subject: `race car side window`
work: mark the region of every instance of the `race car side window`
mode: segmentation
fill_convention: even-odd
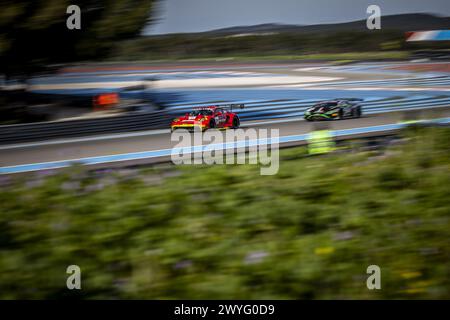
[[[337,106],[338,104],[334,102],[330,103],[322,103],[315,106],[318,108],[325,108],[323,109],[327,110],[331,109]]]
[[[212,111],[207,109],[201,109],[199,110],[195,110],[191,112],[190,113],[191,116],[204,115],[204,116],[207,115],[212,115]]]

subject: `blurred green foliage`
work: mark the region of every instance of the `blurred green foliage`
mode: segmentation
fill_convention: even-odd
[[[229,36],[209,34],[177,34],[147,37],[143,36],[117,43],[109,58],[109,59],[121,61],[172,59],[185,59],[202,58],[251,57],[278,56],[282,59],[289,55],[294,58],[334,60],[333,54],[359,53],[358,59],[383,59],[390,58],[395,59],[406,58],[409,51],[428,48],[437,49],[448,48],[448,44],[424,43],[406,43],[404,33],[396,30],[384,30],[375,32],[361,31],[339,31],[335,32],[311,33],[283,32],[263,35]],[[399,51],[404,52],[403,56],[399,56]],[[367,52],[371,52],[373,56],[367,56]],[[392,57],[388,55],[393,51]],[[379,54],[378,58],[374,53]],[[317,56],[323,54],[323,57]]]
[[[109,51],[116,41],[127,39],[137,36],[145,25],[150,22],[152,18],[150,14],[154,8],[155,0],[78,0],[74,3],[68,0],[6,0],[1,2],[0,19],[0,73],[4,73],[8,76],[19,75],[26,75],[46,68],[49,64],[64,63],[89,59],[101,59],[108,55]],[[81,10],[81,30],[67,30],[66,21],[70,15],[66,13],[67,6],[77,4]]]
[[[95,299],[168,298],[205,299],[307,299],[450,298],[450,219],[449,191],[450,179],[450,131],[447,127],[404,132],[406,142],[393,146],[382,152],[366,151],[307,157],[305,148],[282,149],[279,174],[272,176],[260,176],[258,165],[185,166],[157,165],[143,169],[128,169],[98,173],[75,167],[57,174],[39,173],[10,180],[3,178],[0,200],[0,299],[22,298],[33,299],[70,297]],[[82,291],[69,291],[65,286],[67,265],[78,264],[82,272]],[[366,268],[373,263],[381,267],[382,290],[366,289]]]

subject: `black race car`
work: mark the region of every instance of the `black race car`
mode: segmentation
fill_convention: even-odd
[[[336,99],[338,100],[325,101],[317,103],[311,107],[305,110],[304,117],[306,121],[325,120],[343,119],[352,118],[360,118],[362,114],[362,108],[359,102],[363,100],[357,99]]]

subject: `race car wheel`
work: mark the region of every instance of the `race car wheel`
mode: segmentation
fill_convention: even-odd
[[[232,124],[232,129],[238,129],[240,125],[240,121],[238,117],[236,115],[233,119]]]
[[[211,119],[209,123],[209,129],[215,128],[216,126],[215,120],[213,119]]]
[[[360,118],[362,114],[361,109],[361,107],[357,107],[356,110],[356,118]]]
[[[338,118],[339,120],[343,120],[344,118],[343,111],[340,107],[338,114]]]

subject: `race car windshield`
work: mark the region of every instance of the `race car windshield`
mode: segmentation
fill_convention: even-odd
[[[317,109],[324,108],[324,110],[328,110],[336,106],[338,104],[334,103],[321,103],[323,104],[318,104],[313,108]]]
[[[208,116],[213,114],[213,112],[211,110],[207,109],[202,109],[200,110],[195,110],[189,113],[191,114],[188,115],[193,116],[199,116],[197,115]]]

